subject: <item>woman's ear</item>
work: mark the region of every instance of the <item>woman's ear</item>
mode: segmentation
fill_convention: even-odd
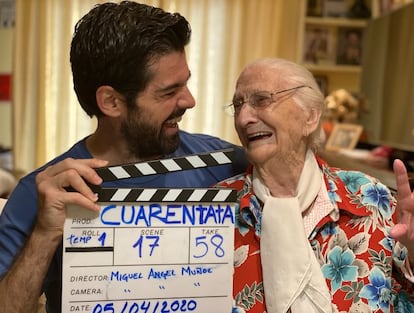
[[[306,130],[307,134],[310,134],[314,132],[317,128],[320,120],[321,114],[321,112],[320,111],[313,108],[308,111],[308,116],[306,120]]]
[[[109,86],[99,86],[96,92],[96,99],[98,107],[102,111],[104,115],[111,117],[117,117],[121,114],[122,110],[122,106],[126,105],[121,100],[119,94],[113,87]]]

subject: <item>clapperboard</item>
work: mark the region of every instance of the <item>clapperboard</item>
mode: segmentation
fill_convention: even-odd
[[[230,312],[232,305],[233,248],[234,236],[234,211],[237,194],[235,190],[226,188],[95,188],[101,208],[100,212],[94,212],[75,206],[69,206],[64,230],[63,245],[62,312],[122,312]],[[210,153],[140,163],[106,167],[95,169],[104,181],[109,181],[231,164],[234,159],[235,150],[223,150]]]

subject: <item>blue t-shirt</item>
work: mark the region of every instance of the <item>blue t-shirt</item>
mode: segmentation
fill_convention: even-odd
[[[190,134],[180,130],[180,147],[172,154],[165,157],[169,158],[209,152],[231,148],[235,149],[236,155],[235,162],[231,164],[163,174],[139,177],[108,182],[104,182],[102,186],[119,188],[126,187],[164,188],[185,187],[194,188],[211,186],[217,182],[245,171],[247,162],[242,148],[212,136],[199,134]],[[31,232],[36,220],[37,210],[37,197],[35,181],[35,176],[47,166],[53,164],[69,157],[76,159],[88,158],[92,157],[85,145],[85,138],[77,143],[70,149],[47,164],[21,179],[9,198],[0,218],[0,278],[4,275],[11,266],[14,259],[21,249]],[[57,250],[51,264],[43,286],[47,299],[47,309],[49,313],[61,312],[61,284],[62,262],[62,245]]]

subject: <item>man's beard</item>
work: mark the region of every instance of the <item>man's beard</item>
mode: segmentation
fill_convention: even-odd
[[[128,116],[121,124],[121,132],[127,143],[130,153],[140,160],[150,160],[156,158],[161,158],[175,151],[179,145],[179,132],[171,136],[164,136],[162,132],[162,124],[159,129],[148,120],[143,117],[139,109],[133,109],[129,111]],[[169,119],[174,117],[181,116],[185,110],[180,110],[172,114]]]

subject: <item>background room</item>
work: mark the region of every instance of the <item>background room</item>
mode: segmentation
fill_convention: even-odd
[[[411,166],[414,147],[414,110],[410,102],[414,97],[408,84],[413,81],[414,45],[408,34],[414,26],[414,5],[413,1],[347,0],[259,0],[147,0],[142,2],[159,6],[169,11],[178,11],[189,19],[194,33],[187,54],[192,75],[190,86],[198,105],[186,114],[180,125],[182,129],[216,135],[233,142],[238,142],[233,126],[233,119],[224,113],[223,107],[231,100],[236,77],[243,66],[256,58],[267,56],[282,57],[305,64],[314,74],[329,102],[325,124],[328,137],[338,123],[362,126],[361,131],[352,131],[351,145],[335,145],[326,155],[329,161],[338,162],[338,150],[359,152],[357,162],[345,163],[350,167],[368,166],[368,173],[389,175],[389,161],[395,156],[401,157]],[[0,167],[18,177],[39,166],[67,149],[74,143],[94,130],[95,121],[88,118],[78,104],[72,85],[68,51],[75,22],[96,3],[104,1],[92,0],[48,0],[44,1],[0,0],[0,159]],[[345,154],[347,162],[356,158]],[[345,134],[339,129],[334,134]]]

